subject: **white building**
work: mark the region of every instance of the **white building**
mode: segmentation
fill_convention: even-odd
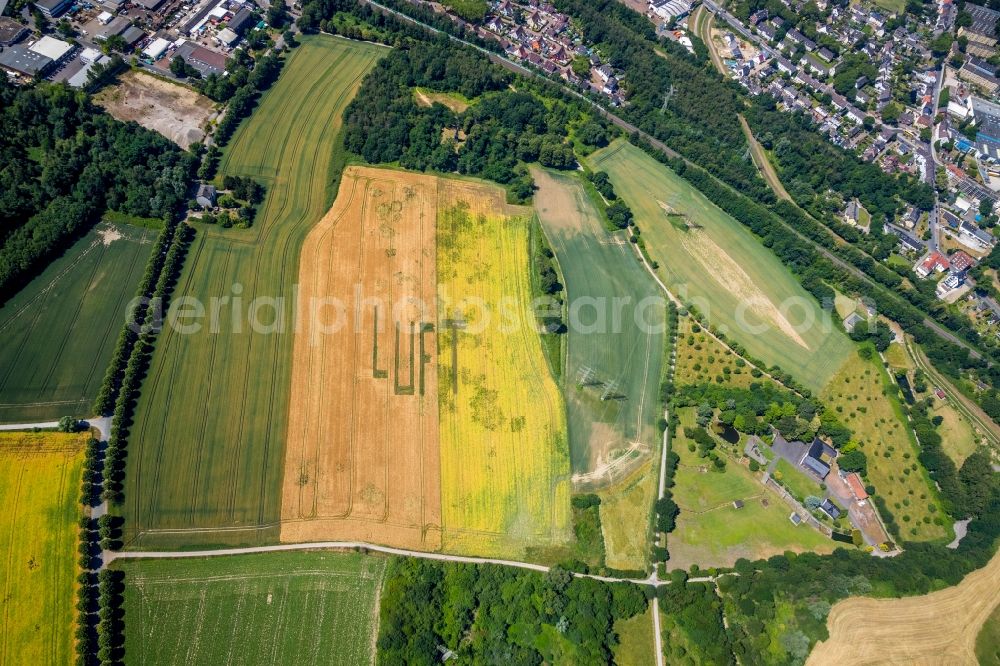
[[[31,46],[29,48],[30,51],[45,56],[58,63],[64,58],[73,50],[73,46],[67,42],[46,35],[42,37]]]
[[[142,53],[151,60],[155,61],[168,49],[171,43],[169,40],[162,38],[157,38],[144,49],[143,49]]]

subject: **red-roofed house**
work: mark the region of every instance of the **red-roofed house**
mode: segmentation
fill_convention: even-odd
[[[942,272],[948,269],[950,265],[948,259],[938,251],[934,251],[927,255],[914,269],[916,274],[921,278],[925,278],[935,271]]]
[[[846,482],[852,493],[859,502],[867,499],[868,495],[862,482],[859,476],[855,471],[846,476]]]

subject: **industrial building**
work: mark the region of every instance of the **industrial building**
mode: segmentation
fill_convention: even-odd
[[[42,76],[53,67],[54,62],[51,58],[30,50],[23,46],[15,45],[3,49],[0,53],[0,67],[15,74],[29,77]]]

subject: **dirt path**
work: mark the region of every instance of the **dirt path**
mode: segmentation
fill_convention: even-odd
[[[780,199],[794,203],[781,181],[774,166],[768,158],[762,147],[753,135],[750,127],[742,114],[739,114],[739,120],[744,133],[750,147],[752,159],[763,177],[774,193]]]
[[[834,665],[843,666],[866,664],[976,664],[975,641],[980,628],[1000,600],[1000,552],[985,567],[971,573],[958,585],[928,595],[898,599],[853,598],[837,603],[827,619],[831,638],[816,645],[807,663],[812,666]]]
[[[533,563],[510,560],[452,555],[388,547],[364,542],[348,541],[315,542],[239,548],[187,551],[105,551],[104,558],[105,564],[120,559],[167,559],[226,556],[258,553],[312,550],[362,550],[392,555],[458,563],[479,564],[491,564],[535,571],[544,573],[549,571],[551,567]],[[657,581],[654,575],[641,579],[603,576],[573,572],[574,577],[591,579],[609,583],[629,582],[635,584],[656,586],[669,584],[669,581]],[[690,578],[692,582],[716,582],[716,577],[707,576]]]

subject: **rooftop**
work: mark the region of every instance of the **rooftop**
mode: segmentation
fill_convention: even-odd
[[[3,49],[0,53],[0,67],[11,70],[24,75],[34,76],[45,70],[53,61],[50,57],[31,51],[25,47],[16,45]]]
[[[46,35],[42,37],[29,47],[30,51],[47,57],[54,61],[60,60],[73,49],[73,46],[67,42]]]

